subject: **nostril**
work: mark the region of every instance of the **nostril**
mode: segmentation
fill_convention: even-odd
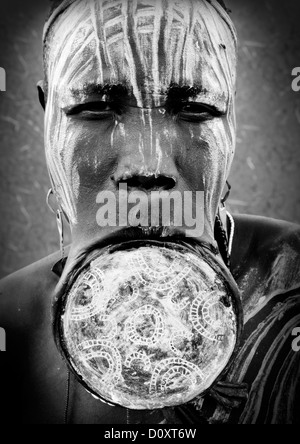
[[[137,175],[130,178],[120,181],[127,184],[128,188],[141,188],[148,191],[150,190],[157,189],[169,190],[175,187],[177,181],[173,178],[162,175],[156,177],[155,175],[149,176]]]

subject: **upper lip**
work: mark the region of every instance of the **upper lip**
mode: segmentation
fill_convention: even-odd
[[[140,190],[149,192],[153,190],[172,190],[176,187],[177,181],[176,176],[171,176],[167,174],[145,171],[140,171],[133,173],[125,173],[117,177],[111,177],[114,183],[118,186],[123,183],[126,184],[129,190]]]

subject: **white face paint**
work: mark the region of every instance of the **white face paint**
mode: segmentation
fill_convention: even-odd
[[[179,191],[192,190],[205,192],[205,213],[206,232],[212,237],[216,212],[222,191],[229,172],[235,148],[235,125],[234,102],[236,67],[236,40],[234,28],[228,16],[216,1],[174,0],[80,0],[64,2],[61,8],[62,12],[49,31],[49,22],[45,29],[49,43],[48,74],[49,86],[45,120],[46,155],[49,168],[60,203],[76,230],[90,237],[100,233],[96,223],[96,196],[102,190],[115,190],[115,183],[122,178],[138,174],[175,177]],[[112,102],[111,89],[103,90],[104,85],[123,85],[129,94],[122,96],[122,110],[118,112],[95,110],[95,103]],[[182,87],[172,93],[178,102],[178,94],[183,94],[183,100],[198,107],[203,105],[211,109],[206,117],[203,110],[191,119],[192,112],[176,111],[170,100],[171,84]],[[183,87],[195,87],[192,96],[183,92]],[[87,109],[90,102],[94,105]]]

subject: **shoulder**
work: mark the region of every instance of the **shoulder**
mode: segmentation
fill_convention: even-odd
[[[298,305],[300,298],[300,229],[298,225],[283,221],[261,217],[242,215],[234,216],[236,228],[232,256],[232,273],[240,288],[246,317],[247,320],[272,301],[272,303],[287,303],[290,299]],[[298,297],[294,296],[295,291]]]
[[[0,327],[4,329],[6,340],[6,350],[5,359],[0,366],[0,376],[6,384],[1,387],[1,398],[7,407],[7,416],[6,421],[10,423],[12,410],[16,422],[21,422],[31,415],[34,409],[33,405],[38,405],[36,414],[37,418],[44,413],[43,402],[40,398],[42,393],[51,400],[57,391],[56,387],[60,378],[56,369],[61,365],[55,346],[52,333],[51,312],[53,293],[59,278],[52,272],[52,268],[60,258],[60,252],[47,257],[12,274],[0,281]],[[20,395],[23,400],[23,407],[16,408],[15,399],[20,400]],[[50,383],[51,389],[47,389]],[[56,379],[53,375],[57,375]]]
[[[17,328],[22,325],[22,326],[30,325],[33,315],[37,320],[37,316],[47,304],[59,278],[52,272],[52,268],[59,259],[59,253],[55,253],[6,277],[0,281],[0,326],[6,329],[12,328]]]
[[[281,245],[288,244],[296,248],[300,248],[300,225],[281,220],[259,216],[245,215],[233,215],[236,227],[236,236],[239,244],[245,244],[249,247],[258,251],[262,249]]]
[[[297,386],[299,370],[299,353],[292,352],[293,331],[299,327],[300,297],[300,229],[298,225],[278,220],[249,216],[234,216],[236,231],[234,243],[234,268],[233,273],[241,292],[244,318],[244,328],[239,350],[228,377],[249,384],[249,398],[239,419],[239,423],[269,423],[276,424],[298,423],[297,408],[299,404],[299,391]]]
[[[249,268],[257,266],[263,271],[267,272],[272,264],[282,262],[280,264],[293,262],[294,268],[300,265],[300,225],[280,220],[264,217],[245,215],[234,215],[235,227],[235,235],[233,245],[233,260],[235,271],[237,275],[244,272]]]

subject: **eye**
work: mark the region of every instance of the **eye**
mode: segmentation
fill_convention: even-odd
[[[109,119],[113,118],[116,114],[120,114],[121,110],[114,104],[109,102],[101,101],[91,102],[83,104],[78,105],[65,110],[67,116],[73,116],[77,118],[88,120],[102,120]]]
[[[185,103],[181,105],[177,112],[177,117],[181,120],[193,122],[201,122],[211,120],[214,118],[224,116],[224,113],[215,108],[215,107],[199,103],[193,102],[188,102],[190,103]]]

